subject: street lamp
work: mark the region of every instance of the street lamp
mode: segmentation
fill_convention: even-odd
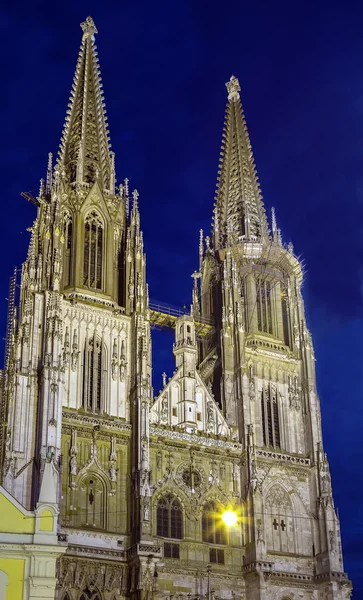
[[[222,519],[225,525],[227,525],[229,527],[233,527],[236,523],[238,518],[235,512],[231,510],[226,510],[222,515]]]

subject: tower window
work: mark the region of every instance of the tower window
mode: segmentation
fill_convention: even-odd
[[[182,511],[180,503],[177,498],[176,498],[169,493],[159,500],[157,507],[157,535],[163,537],[167,538],[182,539],[183,535],[182,534],[183,530],[182,523]]]
[[[102,379],[102,343],[100,339],[95,336],[92,339],[86,340],[84,352],[83,373],[82,405],[85,410],[95,413],[99,413],[101,409]]]
[[[267,385],[261,393],[261,408],[262,422],[263,442],[264,446],[268,446],[278,448],[280,448],[280,432],[279,413],[277,395],[277,391],[275,387],[271,385]]]
[[[259,331],[268,333],[273,334],[272,311],[271,293],[272,289],[271,282],[263,280],[261,278],[257,280],[256,293],[257,316],[258,328]]]
[[[84,262],[83,283],[86,287],[94,289],[102,289],[102,271],[103,249],[103,226],[99,216],[94,210],[86,216],[84,232]]]
[[[69,285],[71,281],[72,252],[73,234],[73,226],[72,219],[71,215],[67,212],[64,216],[64,226],[63,230],[64,242],[64,267],[63,271],[64,283],[65,286]]]
[[[283,334],[284,338],[284,342],[288,347],[290,344],[289,328],[288,309],[288,304],[287,291],[286,286],[281,285],[281,302],[282,316]]]
[[[227,544],[226,526],[224,524],[220,516],[217,506],[213,501],[204,506],[202,518],[202,537],[203,541],[213,544]]]

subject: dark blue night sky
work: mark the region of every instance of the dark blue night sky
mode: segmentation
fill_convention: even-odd
[[[258,2],[198,0],[121,1],[25,2],[5,0],[0,10],[1,138],[2,226],[1,230],[0,327],[5,333],[7,284],[14,265],[20,266],[25,257],[35,208],[20,197],[20,191],[37,191],[40,178],[45,176],[48,151],[57,152],[82,33],[79,24],[90,13],[99,29],[97,40],[111,135],[119,183],[126,175],[139,191],[151,298],[179,307],[191,303],[191,274],[198,266],[198,231],[210,226],[226,97],[225,83],[232,73],[239,77],[246,116],[267,211],[274,205],[285,242],[291,240],[306,264],[305,299],[317,357],[318,388],[321,398],[325,446],[330,461],[335,501],[340,511],[345,567],[353,581],[355,599],[363,599],[363,515],[362,511],[363,417],[362,369],[363,209],[363,5],[358,2]],[[154,344],[155,388],[159,390],[163,369],[170,375],[174,368],[171,351],[172,336],[156,334]]]

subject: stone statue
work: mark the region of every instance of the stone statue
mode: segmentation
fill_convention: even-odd
[[[73,455],[70,460],[70,474],[73,475],[77,475],[77,459],[75,455]]]
[[[117,480],[117,474],[116,469],[114,464],[112,463],[110,466],[110,477],[111,481],[116,482]]]

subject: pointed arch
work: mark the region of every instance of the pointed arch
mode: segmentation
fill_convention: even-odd
[[[214,500],[209,500],[204,504],[202,514],[202,540],[211,544],[218,544],[223,545],[227,544],[227,532],[226,527],[222,520],[221,515],[222,511],[220,505]]]
[[[91,589],[88,585],[87,587],[83,589],[79,597],[79,600],[103,600],[103,598],[101,594],[97,588],[93,588]]]
[[[64,256],[63,279],[63,283],[64,287],[68,286],[71,282],[72,261],[73,251],[73,218],[70,212],[66,210],[63,215],[63,227],[64,249]]]
[[[296,553],[296,547],[295,517],[293,504],[290,495],[281,484],[275,483],[268,491],[265,502],[265,511],[266,541],[268,551],[288,553]]]
[[[84,474],[79,483],[77,493],[77,512],[76,519],[78,527],[89,527],[93,529],[103,530],[107,529],[107,487],[101,476],[96,472],[92,470]]]
[[[103,286],[103,262],[104,240],[104,225],[98,211],[92,210],[86,214],[84,221],[84,244],[83,277],[83,285],[90,289],[102,290]]]
[[[261,421],[263,445],[268,447],[279,448],[281,447],[280,416],[278,402],[278,394],[276,386],[270,383],[263,387],[261,394]]]
[[[82,408],[87,411],[94,413],[102,413],[104,408],[103,404],[103,372],[105,368],[106,355],[104,345],[101,339],[95,332],[93,336],[85,340],[83,356],[83,369],[82,392]]]
[[[256,283],[256,297],[257,319],[258,331],[273,334],[272,303],[272,285],[271,281],[261,277],[258,277]]]
[[[156,526],[157,531],[156,535],[164,538],[183,539],[183,513],[181,504],[178,498],[169,492],[162,495],[157,502],[156,515]]]

